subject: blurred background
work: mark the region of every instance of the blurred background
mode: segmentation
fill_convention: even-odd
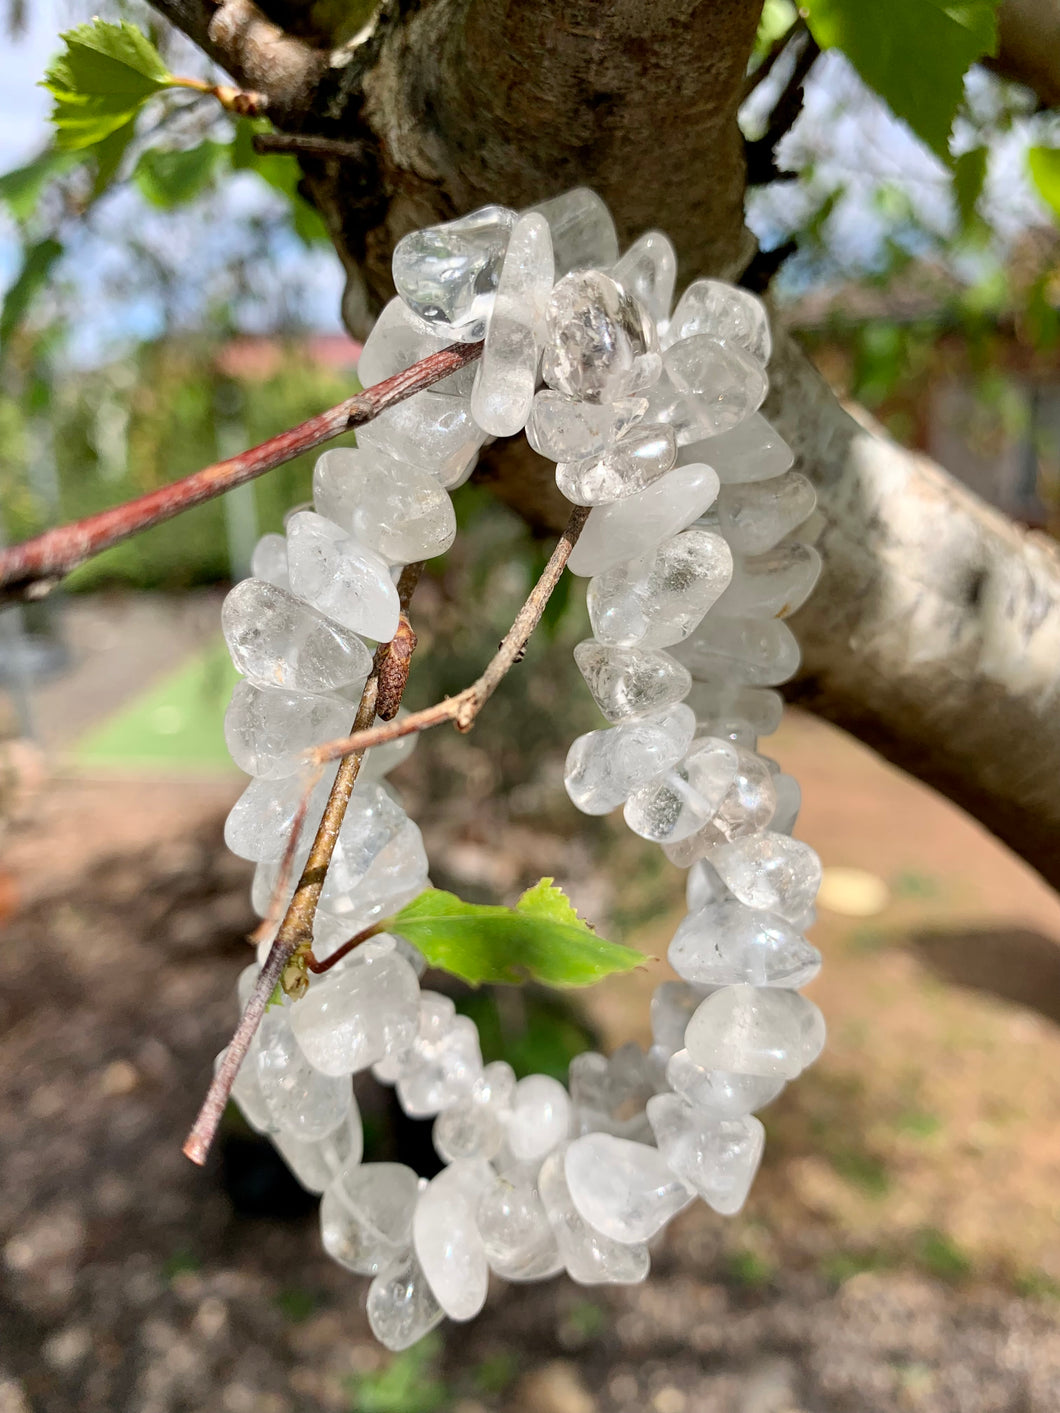
[[[645,1413],[1045,1413],[1060,1406],[1060,902],[1029,870],[958,811],[833,729],[794,711],[764,747],[802,782],[805,806],[797,828],[826,865],[815,940],[827,963],[811,993],[830,1021],[823,1059],[766,1112],[766,1161],[743,1214],[725,1221],[698,1205],[673,1223],[644,1288],[581,1289],[564,1280],[494,1290],[484,1316],[393,1357],[371,1341],[362,1310],[365,1285],[322,1256],[312,1200],[234,1115],[205,1173],[183,1160],[179,1146],[235,1018],[234,979],[248,960],[250,866],[224,853],[220,824],[244,782],[228,761],[220,726],[234,677],[219,631],[220,599],[246,571],[253,542],[309,495],[311,459],[302,459],[96,559],[44,602],[0,613],[0,1065],[0,1413],[355,1410],[359,1413]],[[246,131],[191,97],[163,101],[157,131],[127,145],[109,181],[50,152],[42,74],[63,27],[92,13],[87,5],[16,0],[3,6],[0,94],[0,535],[9,542],[160,485],[284,429],[354,390],[357,349],[338,324],[342,274],[286,158],[254,158]],[[975,157],[957,182],[832,53],[814,65],[803,114],[780,151],[797,180],[750,191],[749,219],[765,248],[797,242],[773,286],[779,315],[802,333],[831,382],[1023,525],[1060,528],[1060,250],[1055,217],[1027,177],[1027,147],[1058,140],[1054,121],[1020,90],[975,71],[955,141]],[[587,630],[583,581],[564,582],[527,654],[467,739],[435,731],[393,778],[426,836],[434,883],[484,901],[509,901],[541,875],[553,875],[605,934],[660,957],[683,910],[683,875],[615,822],[578,816],[562,791],[562,760],[573,735],[601,724],[569,654]],[[455,497],[462,531],[452,553],[430,566],[413,608],[420,641],[407,702],[422,706],[474,678],[539,570],[549,549],[472,482]],[[462,996],[481,1026],[486,1057],[561,1075],[578,1049],[647,1039],[647,996],[668,969],[655,963],[583,995]],[[399,1125],[381,1097],[364,1096],[370,1152],[427,1161],[427,1125]],[[203,73],[201,55],[166,39],[174,70]],[[759,90],[743,115],[753,137],[769,96]],[[146,25],[148,10],[107,6]]]

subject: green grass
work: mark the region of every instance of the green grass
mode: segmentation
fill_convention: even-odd
[[[350,1397],[350,1413],[434,1413],[450,1403],[449,1392],[444,1382],[436,1376],[436,1366],[442,1347],[441,1337],[431,1334],[407,1350],[394,1356],[382,1371],[356,1375],[345,1381]]]

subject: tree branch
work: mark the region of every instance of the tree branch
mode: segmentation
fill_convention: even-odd
[[[452,345],[295,427],[247,451],[121,505],[46,532],[22,544],[0,551],[0,603],[10,598],[38,598],[49,592],[64,575],[99,552],[238,486],[331,439],[368,422],[392,406],[426,388],[481,356],[482,343]]]
[[[1045,107],[1060,107],[1060,0],[1003,0],[998,12],[999,51],[995,59],[988,61],[989,66],[1001,75],[1023,84],[1037,94]]]

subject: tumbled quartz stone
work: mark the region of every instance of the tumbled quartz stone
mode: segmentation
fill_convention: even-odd
[[[665,651],[649,648],[622,648],[605,645],[589,638],[574,648],[574,658],[596,703],[609,722],[619,723],[636,719],[681,701],[692,687],[692,679],[687,670]]]
[[[513,1281],[528,1281],[542,1279],[557,1273],[563,1266],[554,1234],[535,1182],[527,1171],[512,1176],[495,1174],[483,1189],[478,1201],[476,1217],[479,1232],[490,1268],[502,1278]]]
[[[613,279],[598,270],[584,270],[562,277],[553,289],[547,306],[542,376],[548,385],[566,396],[594,403],[610,403],[642,391],[657,379],[661,367],[656,330],[650,317]]]
[[[372,449],[431,472],[444,488],[450,489],[463,484],[474,468],[485,434],[473,419],[469,397],[457,397],[438,392],[432,387],[393,405],[356,430],[359,449]]]
[[[724,282],[712,279],[699,279],[691,283],[679,299],[668,327],[665,346],[699,335],[707,335],[726,344],[735,344],[750,354],[762,365],[768,364],[772,349],[768,316],[762,301],[748,291]]]
[[[769,823],[770,832],[789,835],[793,832],[801,806],[801,788],[796,779],[782,771],[774,776],[774,788],[776,796],[776,804],[773,816]]]
[[[294,774],[304,763],[304,753],[316,745],[347,734],[352,718],[350,704],[338,697],[318,695],[272,687],[260,687],[247,680],[236,684],[224,720],[225,741],[235,764],[246,773],[263,778],[278,779]]]
[[[781,693],[768,689],[746,687],[742,683],[722,678],[694,682],[687,696],[687,701],[694,711],[698,722],[738,718],[746,723],[756,737],[770,735],[777,730],[782,720],[784,703]]]
[[[695,335],[670,346],[664,356],[666,372],[677,391],[694,402],[696,418],[711,436],[731,431],[760,407],[768,389],[768,382],[762,365],[739,346],[725,345],[706,335]]]
[[[677,262],[676,252],[672,243],[666,235],[657,231],[648,231],[641,235],[609,271],[617,282],[645,308],[657,325],[668,319],[676,282]]]
[[[626,1244],[647,1241],[692,1199],[690,1190],[670,1169],[664,1157],[653,1147],[604,1133],[593,1133],[573,1140],[566,1148],[564,1170],[572,1202],[580,1215],[590,1226],[613,1240]]]
[[[680,1048],[671,1056],[666,1069],[666,1079],[672,1090],[695,1107],[720,1118],[738,1118],[763,1108],[779,1095],[785,1086],[784,1079],[743,1074],[725,1070],[703,1068],[694,1061],[686,1049]]]
[[[629,827],[636,833],[657,843],[674,843],[693,834],[710,822],[719,838],[731,838],[766,827],[774,812],[775,794],[769,769],[755,754],[721,738],[698,738],[691,751],[678,765],[632,795],[626,803],[624,816]]]
[[[568,562],[569,571],[580,576],[598,575],[645,555],[690,525],[706,511],[716,498],[719,482],[709,465],[674,467],[644,490],[615,503],[592,509]]]
[[[256,1050],[256,1060],[260,1089],[277,1131],[297,1139],[312,1141],[324,1138],[342,1123],[353,1097],[348,1080],[331,1078],[317,1071],[302,1052],[293,1034],[287,1007],[269,1007],[261,1022]]]
[[[373,1075],[379,1082],[393,1085],[404,1074],[423,1063],[451,1027],[456,1013],[455,1004],[450,997],[428,990],[422,990],[419,997],[416,1032],[404,1051],[394,1051],[373,1066]]]
[[[351,893],[366,875],[378,856],[401,832],[409,822],[402,807],[382,785],[366,780],[354,789],[344,814],[328,871],[329,889],[325,884],[328,900],[334,896]]]
[[[643,417],[648,405],[645,397],[630,397],[614,403],[595,404],[572,398],[544,387],[536,393],[526,428],[527,439],[534,450],[556,462],[577,461],[604,451]]]
[[[816,493],[811,483],[799,473],[790,471],[765,481],[728,484],[722,487],[717,503],[719,526],[733,549],[744,555],[759,555],[771,549],[811,515],[816,505]]]
[[[490,204],[456,220],[411,232],[395,245],[392,263],[393,286],[416,315],[457,341],[472,342],[482,340],[512,228],[516,219],[514,210]]]
[[[293,828],[301,811],[305,793],[305,783],[302,773],[278,780],[262,778],[253,779],[234,804],[225,820],[224,837],[227,848],[239,857],[259,862],[279,860],[284,854]],[[319,805],[316,815],[318,821],[336,771],[333,767],[318,782],[309,797],[309,803],[304,814],[299,843],[303,856],[296,855],[294,862],[297,869],[304,861],[304,855],[316,827],[312,812]]]
[[[613,220],[606,205],[597,193],[581,186],[529,208],[544,216],[550,227],[554,253],[556,279],[578,269],[608,267],[618,258],[618,242]]]
[[[358,542],[379,554],[388,564],[405,564],[432,558],[448,550],[456,537],[456,520],[451,500],[433,473],[366,448],[339,448],[326,451],[316,462],[313,479],[314,502],[317,512],[351,534]]]
[[[324,978],[314,979],[307,992],[291,1010],[291,1026],[306,1057],[323,1075],[350,1075],[407,1046],[415,1030],[419,995],[418,977],[409,963],[394,950],[393,940],[381,935],[361,944],[341,965]]]
[[[367,388],[405,370],[425,358],[450,346],[453,341],[452,335],[434,330],[413,313],[403,299],[397,296],[386,305],[378,317],[363,345],[357,367],[358,378],[363,388]],[[475,363],[471,362],[431,386],[431,391],[466,398],[470,397],[475,371]]]
[[[686,906],[690,912],[696,911],[707,903],[730,895],[728,891],[714,867],[707,859],[703,858],[690,864],[686,882]]]
[[[482,1309],[488,1289],[489,1267],[476,1219],[478,1202],[492,1175],[487,1162],[472,1159],[455,1161],[434,1177],[419,1198],[413,1219],[413,1242],[415,1253],[435,1297],[447,1315],[456,1321],[467,1321]]]
[[[641,491],[654,482],[674,465],[677,455],[676,441],[671,428],[657,424],[638,424],[602,452],[578,461],[562,462],[557,466],[556,479],[559,490],[572,504],[597,505],[615,502]]]
[[[795,923],[811,908],[821,881],[821,865],[817,854],[808,844],[771,831],[721,845],[712,850],[710,861],[731,893],[749,907],[777,914]]]
[[[332,1258],[353,1272],[364,1275],[374,1275],[400,1258],[411,1243],[412,1219],[419,1191],[419,1177],[411,1168],[401,1164],[385,1162],[344,1166],[325,1190],[320,1208],[320,1219],[323,1247]]]
[[[400,608],[397,591],[385,560],[362,544],[333,522],[314,512],[302,511],[292,517],[288,527],[288,552],[292,591],[343,625],[378,641],[389,641],[397,630]]]
[[[545,310],[554,281],[553,255],[549,227],[543,215],[531,212],[519,217],[514,224],[498,282],[496,295],[472,392],[471,407],[476,423],[491,436],[511,436],[522,430],[530,414],[534,396]]]
[[[418,1062],[401,1074],[397,1081],[398,1098],[404,1111],[411,1117],[427,1117],[438,1113],[470,1093],[483,1071],[478,1029],[467,1016],[457,1015],[437,1040],[429,1044],[417,1039],[414,1048]]]
[[[659,1154],[676,1177],[721,1215],[730,1216],[738,1212],[745,1202],[763,1153],[765,1133],[762,1123],[755,1117],[723,1118],[699,1112],[677,1094],[662,1094],[649,1101],[648,1114],[657,1141]]]
[[[819,1056],[825,1041],[824,1019],[816,1006],[797,992],[788,989],[740,984],[716,990],[701,1003],[686,1029],[686,1047],[692,1060],[705,1069],[721,1069],[743,1074],[791,1080]]]
[[[355,1103],[351,1102],[343,1123],[323,1139],[313,1141],[297,1139],[280,1134],[273,1135],[272,1141],[283,1159],[300,1184],[310,1192],[321,1194],[345,1165],[351,1167],[359,1163],[363,1152],[363,1130],[359,1112]]]
[[[778,620],[747,617],[727,617],[714,612],[678,647],[675,654],[690,670],[694,678],[711,680],[727,676],[733,681],[752,686],[774,686],[788,680],[798,668],[800,654],[797,640],[785,623]]]
[[[822,559],[815,548],[798,542],[787,542],[761,555],[750,557],[736,556],[732,580],[718,607],[719,614],[731,617],[787,618],[806,602],[821,573]]]
[[[653,1050],[669,1058],[684,1047],[684,1032],[690,1018],[706,994],[704,990],[685,981],[665,981],[655,988],[650,1005],[650,1019],[653,1041]]]
[[[265,1134],[275,1134],[277,1129],[261,1090],[256,1063],[256,1045],[252,1042],[250,1050],[237,1070],[231,1089],[231,1097],[249,1126],[256,1131]],[[227,1053],[227,1047],[214,1058],[214,1074],[218,1073]]]
[[[615,1241],[588,1224],[573,1202],[565,1173],[566,1146],[549,1154],[540,1168],[537,1186],[554,1232],[561,1257],[568,1274],[575,1282],[585,1285],[608,1284],[637,1284],[647,1277],[651,1265],[647,1248],[643,1243],[628,1244]]]
[[[722,434],[686,444],[678,435],[678,442],[682,447],[681,460],[687,464],[707,460],[715,469],[723,485],[756,483],[780,476],[791,468],[794,458],[792,450],[760,413],[755,412],[733,429]]]
[[[709,903],[683,918],[669,946],[668,960],[678,975],[698,985],[725,986],[744,982],[759,986],[778,986],[798,989],[810,982],[820,969],[821,956],[788,921],[778,915],[748,907],[732,896]]]
[[[695,721],[691,710],[680,703],[640,720],[584,734],[571,744],[565,763],[565,786],[572,801],[582,813],[603,815],[617,807],[635,790],[681,758],[691,742]]]
[[[602,1132],[637,1141],[651,1141],[644,1110],[647,1099],[656,1091],[659,1074],[653,1062],[635,1042],[628,1042],[608,1057],[594,1052],[584,1052],[571,1060],[569,1070],[570,1097],[574,1110],[574,1132],[579,1135],[591,1132]]]
[[[363,683],[371,667],[371,656],[365,644],[346,627],[322,615],[289,592],[259,579],[243,580],[228,593],[221,610],[222,629],[236,669],[258,684],[324,694],[347,683]]]
[[[492,1158],[499,1152],[505,1137],[505,1119],[510,1108],[515,1088],[515,1076],[510,1066],[502,1060],[487,1065],[468,1093],[440,1113],[435,1121],[432,1136],[436,1151],[447,1163],[463,1158]]]
[[[724,591],[732,574],[732,554],[723,538],[709,531],[693,528],[680,533],[646,556],[592,577],[587,589],[587,608],[595,637],[604,644],[625,647],[668,647],[685,640]]]
[[[253,550],[250,563],[251,576],[284,589],[290,590],[289,580],[286,539],[284,535],[276,533],[268,533],[258,540]]]
[[[427,886],[428,863],[420,829],[413,821],[405,820],[401,827],[380,849],[356,884],[348,888],[343,887],[346,846],[341,833],[321,895],[321,903],[337,917],[345,920],[351,935],[400,910]]]
[[[536,1074],[521,1079],[515,1087],[510,1108],[505,1117],[508,1145],[513,1155],[521,1161],[540,1160],[568,1136],[571,1116],[571,1103],[566,1088],[548,1075]]]
[[[367,1297],[367,1316],[373,1335],[386,1348],[395,1352],[405,1350],[419,1341],[443,1320],[444,1312],[435,1297],[415,1255],[409,1250],[391,1266],[380,1272],[371,1283]]]

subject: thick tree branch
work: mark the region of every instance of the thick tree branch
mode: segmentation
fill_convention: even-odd
[[[1016,80],[1031,89],[1046,107],[1060,107],[1060,0],[1003,0],[998,12],[999,53],[990,66],[1005,77]]]

